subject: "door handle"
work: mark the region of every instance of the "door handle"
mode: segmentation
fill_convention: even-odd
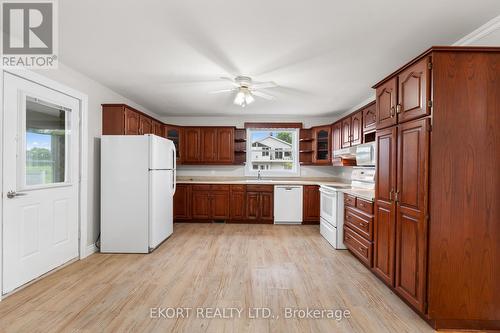
[[[18,196],[24,196],[28,194],[26,193],[18,193],[14,191],[9,191],[7,194],[7,198],[12,199]]]

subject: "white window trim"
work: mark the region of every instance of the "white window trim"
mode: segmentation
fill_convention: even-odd
[[[260,170],[261,177],[299,177],[301,172],[300,167],[299,141],[300,133],[300,129],[296,128],[249,128],[246,132],[247,137],[246,140],[246,155],[245,172],[245,176],[254,177],[258,177],[258,170],[253,170],[251,161],[252,153],[252,148],[251,135],[252,131],[266,131],[273,132],[282,131],[295,132],[294,135],[295,139],[293,145],[292,150],[295,154],[295,158],[292,169],[287,171],[265,170]]]

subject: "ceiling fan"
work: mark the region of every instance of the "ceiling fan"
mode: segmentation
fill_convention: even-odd
[[[271,81],[267,82],[254,82],[250,77],[246,76],[237,76],[233,79],[228,77],[221,77],[221,79],[229,81],[233,84],[234,88],[214,91],[210,92],[214,94],[229,92],[237,92],[234,99],[234,104],[245,107],[249,104],[253,103],[255,100],[254,96],[260,97],[268,100],[272,100],[276,97],[258,90],[263,89],[279,87],[276,83]]]

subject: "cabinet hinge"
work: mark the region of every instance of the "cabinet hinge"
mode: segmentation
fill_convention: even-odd
[[[431,70],[432,70],[433,66],[433,64],[434,63],[430,62],[428,64],[428,69]]]
[[[433,103],[432,100],[429,100],[427,104],[428,104],[428,107],[432,108],[433,107]]]

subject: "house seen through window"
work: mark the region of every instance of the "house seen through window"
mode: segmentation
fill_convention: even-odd
[[[249,146],[247,150],[247,174],[253,174],[259,171],[263,171],[273,175],[289,175],[298,173],[298,155],[297,148],[298,144],[297,140],[298,134],[298,130],[294,129],[251,129],[247,131],[248,138],[247,141]]]

